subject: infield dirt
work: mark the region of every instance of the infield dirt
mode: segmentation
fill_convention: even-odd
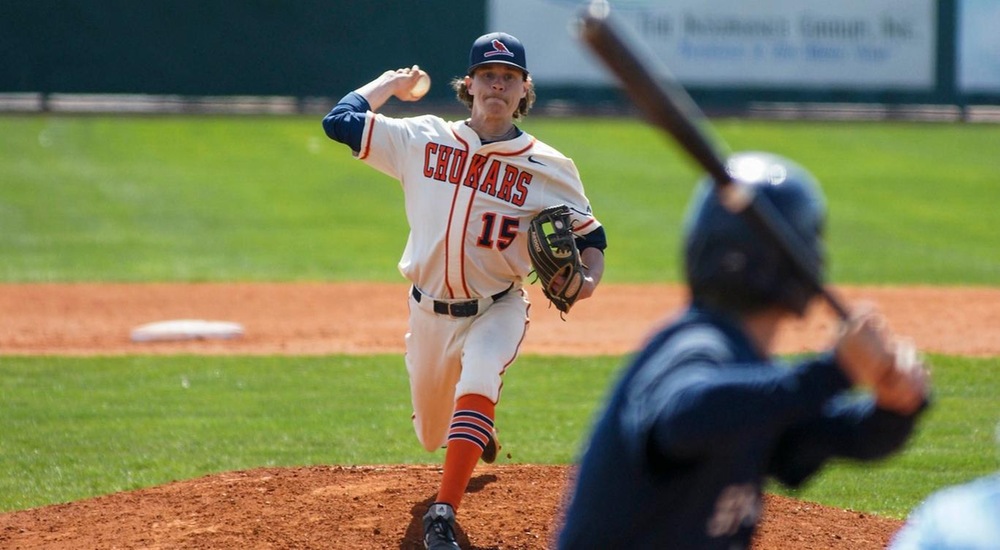
[[[332,548],[337,549],[420,548],[420,518],[435,492],[440,473],[436,466],[400,465],[363,465],[258,469],[214,475],[80,501],[0,514],[0,548],[223,548]],[[397,284],[99,284],[0,284],[0,355],[237,354],[401,353],[406,324],[406,286]],[[558,508],[571,467],[511,464],[478,467],[460,512],[459,538],[465,549],[546,549],[558,523]],[[580,303],[564,323],[534,287],[528,287],[533,302],[531,327],[521,353],[564,355],[625,354],[639,346],[648,333],[684,304],[684,293],[676,286],[603,285],[594,298]],[[1000,325],[1000,290],[979,288],[864,288],[839,288],[848,302],[866,300],[878,303],[896,332],[911,336],[923,351],[956,355],[1000,356],[1000,335],[988,329]],[[883,549],[901,521],[769,495],[755,549]],[[146,322],[184,318],[235,321],[245,325],[246,335],[239,339],[137,344],[128,339],[131,329]],[[816,306],[805,320],[789,325],[779,339],[780,353],[822,350],[837,325],[827,308]]]

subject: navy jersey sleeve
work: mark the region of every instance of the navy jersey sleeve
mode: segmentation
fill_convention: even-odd
[[[695,459],[731,445],[741,446],[747,441],[769,439],[800,419],[815,416],[830,398],[850,387],[850,382],[831,360],[814,360],[792,368],[763,364],[743,364],[727,368],[707,361],[702,365],[688,364],[677,370],[669,386],[670,395],[660,396],[657,402],[662,404],[653,427],[651,442],[664,457],[673,460]]]
[[[367,112],[371,109],[368,101],[361,95],[355,92],[351,92],[339,101],[335,107],[323,119],[323,128],[329,138],[349,146],[354,151],[358,153],[361,149],[361,143],[367,117]]]
[[[797,486],[820,468],[826,460],[834,456],[863,460],[870,460],[882,458],[896,451],[906,442],[912,431],[919,413],[909,416],[905,416],[877,408],[870,397],[844,395],[827,403],[821,415],[811,421],[799,424],[786,432],[777,445],[768,467],[768,473],[786,485]]]

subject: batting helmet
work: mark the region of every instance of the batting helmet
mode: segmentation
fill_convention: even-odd
[[[685,227],[685,275],[695,303],[723,309],[747,312],[773,305],[780,305],[801,315],[809,302],[818,292],[816,286],[805,281],[782,250],[743,215],[732,212],[721,204],[711,179],[706,177],[700,184],[689,207]],[[822,282],[825,256],[821,239],[826,215],[825,201],[818,183],[808,171],[788,159],[769,153],[749,152],[732,155],[727,162],[727,170],[734,179],[747,185],[759,196],[756,200],[767,200],[812,254],[808,262]]]

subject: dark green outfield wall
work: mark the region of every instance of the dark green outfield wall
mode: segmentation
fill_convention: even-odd
[[[445,83],[463,73],[469,44],[486,30],[487,0],[0,0],[0,92],[58,93],[173,94],[188,96],[251,96],[337,97],[377,76],[379,70],[408,65],[417,59],[436,81],[427,99],[448,101],[453,97]],[[704,105],[738,106],[754,101],[920,103],[956,104],[1000,102],[1000,97],[961,97],[955,86],[957,0],[938,0],[937,72],[934,88],[916,92],[882,91],[835,91],[755,88],[692,88],[690,93]],[[624,97],[616,88],[540,87],[539,98],[572,100],[584,104],[624,103]]]
[[[145,93],[149,94],[337,96],[376,76],[379,68],[397,67],[419,59],[432,76],[444,79],[463,73],[468,47],[485,27],[485,1],[292,0],[2,0],[0,8],[0,92],[87,93]],[[445,86],[435,86],[431,94],[450,95]]]

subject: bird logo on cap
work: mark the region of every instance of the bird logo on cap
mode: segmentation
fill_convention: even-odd
[[[499,55],[511,57],[515,56],[513,52],[512,52],[498,39],[493,39],[491,43],[493,50],[491,51],[484,52],[483,57],[491,57]]]

